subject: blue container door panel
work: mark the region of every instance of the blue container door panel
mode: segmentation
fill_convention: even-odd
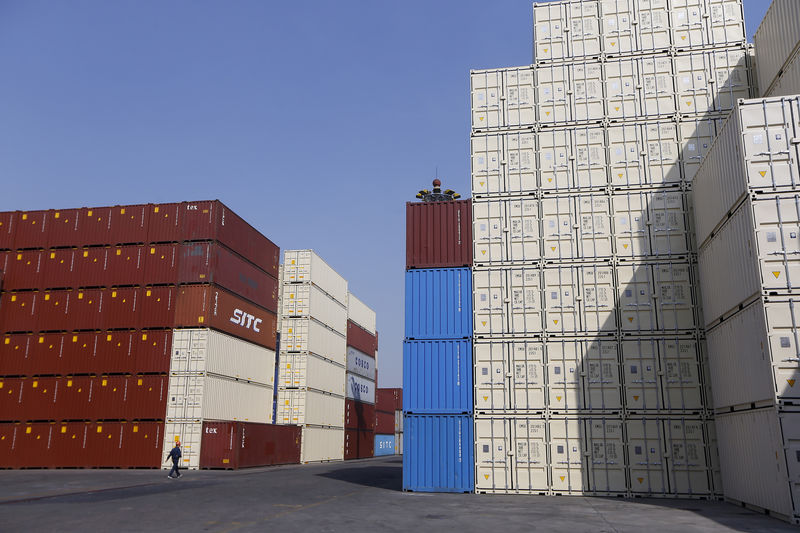
[[[405,337],[412,339],[463,338],[472,337],[472,276],[469,268],[457,269],[427,269],[411,270],[406,272],[405,317]]]
[[[403,488],[408,491],[431,492],[472,492],[474,488],[474,452],[473,421],[470,415],[405,415],[404,424]]]
[[[403,408],[405,412],[417,414],[460,414],[473,412],[473,369],[472,342],[466,338],[455,340],[417,340],[404,342],[404,365]]]

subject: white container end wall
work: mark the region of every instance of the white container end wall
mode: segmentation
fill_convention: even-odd
[[[284,255],[284,284],[305,283],[312,283],[342,305],[347,306],[347,281],[332,268],[312,250],[285,250]]]
[[[354,295],[348,292],[347,309],[347,318],[361,327],[374,336],[376,332],[376,313]]]

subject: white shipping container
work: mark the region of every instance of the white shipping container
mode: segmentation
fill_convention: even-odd
[[[269,423],[272,419],[272,410],[273,388],[268,386],[243,381],[239,381],[226,377],[208,374],[170,374],[169,379],[169,392],[166,415],[167,419],[179,419],[200,420],[204,419],[242,421]]]
[[[770,97],[785,96],[790,96],[800,94],[800,50],[799,48],[785,66],[779,78],[774,83],[770,89],[765,95]]]
[[[617,330],[617,315],[615,307],[615,295],[613,268],[609,266],[586,265],[545,268],[543,272],[545,329],[549,333],[573,334],[589,332],[613,331]]]
[[[472,188],[474,193],[484,195],[518,193],[536,190],[538,186],[536,156],[536,135],[529,131],[503,131],[497,133],[472,135],[471,144],[472,170]]]
[[[687,214],[687,203],[682,192],[637,191],[637,192],[614,194],[611,198],[611,208],[613,215],[613,231],[615,243],[615,254],[619,257],[639,257],[669,255],[686,255],[689,251],[689,246]]]
[[[347,301],[347,318],[367,331],[374,336],[376,332],[376,312],[370,308],[353,295],[352,293],[348,292]]]
[[[506,198],[504,199],[473,201],[473,233],[474,261],[476,265],[500,264],[514,262],[537,260],[541,257],[539,231],[539,201],[534,198]]]
[[[282,388],[308,388],[341,396],[345,395],[345,368],[309,353],[293,353],[281,352],[279,356],[278,371],[278,386]]]
[[[546,197],[541,200],[544,255],[546,259],[606,258],[612,256],[612,245],[610,200],[608,196],[594,195],[585,195],[581,196],[557,197]]]
[[[671,492],[668,484],[667,463],[666,458],[669,452],[664,439],[662,421],[655,418],[629,418],[624,422],[627,437],[628,467],[630,479],[630,492],[636,495],[665,495]]]
[[[779,98],[741,100],[726,122],[698,171],[693,184],[694,204],[704,206],[694,211],[697,241],[701,246],[713,231],[748,193],[795,191],[800,185],[800,175],[798,147],[794,140],[800,127],[800,98],[783,99]]]
[[[180,442],[181,448],[181,454],[180,467],[194,470],[199,469],[203,424],[203,420],[168,420],[164,423],[163,447],[161,468],[169,471],[172,467],[172,460],[166,461],[164,460],[177,442]]]
[[[694,329],[697,325],[693,295],[693,282],[688,261],[653,264],[622,264],[617,266],[617,295],[619,303],[620,320],[622,331],[641,333],[647,333],[659,331],[682,331]]]
[[[206,328],[197,329],[173,329],[170,373],[210,373],[249,381],[273,387],[274,384],[275,352],[240,339]]]
[[[403,433],[401,432],[396,432],[395,435],[395,455],[403,455]]]
[[[490,270],[473,270],[474,329],[475,335],[486,335],[510,333],[536,333],[542,331],[542,317],[540,269],[536,267],[520,268],[503,267]]]
[[[800,413],[779,413],[772,409],[758,409],[716,416],[723,489],[726,498],[768,510],[771,515],[795,523],[800,522],[800,511],[796,502],[800,502]]]
[[[607,54],[649,52],[669,49],[671,45],[669,27],[669,13],[666,0],[647,0],[643,1],[629,0],[601,0],[601,32],[603,40],[603,49]]]
[[[346,377],[346,398],[355,400],[361,402],[371,404],[375,404],[375,382],[359,375],[347,372]]]
[[[616,341],[594,340],[588,339],[550,340],[544,344],[547,364],[547,387],[545,395],[550,412],[568,413],[575,410],[598,411],[618,410],[622,409],[618,345]]]
[[[590,62],[552,63],[537,66],[534,70],[536,83],[534,97],[539,123],[547,125],[557,125],[561,123],[583,122],[603,119],[605,107],[603,97],[603,68],[599,62],[589,61]]]
[[[570,29],[566,9],[567,2],[534,2],[533,7],[533,14],[534,58],[535,62],[550,60],[561,60],[570,56],[569,47],[567,43]],[[590,2],[596,4],[596,0]]]
[[[279,335],[282,329],[282,313],[279,311],[282,309],[283,293],[283,287],[284,283],[283,276],[283,264],[279,264],[278,283],[277,311],[276,330]],[[278,337],[277,341],[279,344],[282,340]],[[280,348],[278,345],[278,349]]]
[[[675,84],[677,92],[678,110],[682,115],[701,114],[713,112],[723,112],[731,109],[739,98],[749,98],[755,96],[751,92],[749,59],[747,50],[743,48],[725,49],[703,52],[682,53],[675,56],[674,62]]]
[[[536,120],[533,69],[529,66],[499,69],[475,70],[470,73],[471,85],[472,128],[475,131],[499,128],[506,128],[534,124]]]
[[[800,397],[800,369],[797,364],[798,358],[798,326],[794,300],[790,298],[776,298],[768,301],[757,300],[707,332],[710,372],[714,403],[713,407],[717,409],[738,406],[742,407],[768,402],[773,405],[781,405],[785,400],[794,405]]]
[[[768,9],[754,35],[754,39],[757,61],[756,70],[758,83],[763,95],[776,95],[770,91],[781,71],[785,71],[787,63],[800,46],[800,4],[795,0],[772,0]]]
[[[345,365],[347,348],[345,335],[332,330],[313,318],[284,318],[281,327],[281,350],[289,352],[301,352],[312,353],[341,365]]]
[[[710,149],[719,129],[722,127],[723,119],[682,117],[678,125],[681,158],[684,182],[692,182],[704,158]]]
[[[576,418],[557,418],[548,420],[549,467],[550,472],[551,488],[553,494],[582,494],[588,491],[588,464],[590,453],[587,447],[584,430],[584,420]]]
[[[537,339],[505,340],[475,341],[473,350],[475,367],[474,392],[475,410],[487,412],[508,411],[515,410],[521,412],[544,412],[547,404],[545,398],[546,391],[545,372],[544,341]]]
[[[707,460],[705,434],[702,421],[682,418],[664,420],[665,449],[670,451],[666,459],[669,479],[670,493],[678,495],[697,496],[708,495],[711,491],[708,474],[710,466]]]
[[[284,319],[306,317],[313,318],[342,335],[347,335],[347,310],[345,305],[335,300],[317,286],[310,284],[292,284],[284,287],[282,312]]]
[[[613,187],[628,187],[659,186],[671,183],[678,183],[682,180],[680,154],[680,143],[678,130],[675,124],[666,123],[660,124],[648,123],[642,124],[628,123],[607,126],[610,180]]]
[[[342,305],[347,306],[347,281],[333,269],[318,255],[312,250],[285,250],[284,255],[284,283],[312,283],[318,287]]]
[[[374,381],[376,377],[376,362],[375,358],[364,353],[351,346],[347,346],[347,372],[353,373]]]
[[[344,428],[344,410],[345,402],[344,397],[307,389],[287,389],[279,388],[277,392],[276,419],[277,424],[326,426]]]
[[[302,463],[329,461],[339,461],[344,459],[344,429],[336,428],[302,427],[301,460]]]
[[[624,422],[619,418],[591,418],[585,420],[587,449],[590,454],[590,461],[588,465],[588,488],[590,492],[597,494],[610,494],[627,495],[628,485],[624,453],[626,448],[623,433]]]
[[[395,410],[395,434],[399,433],[402,434],[404,426],[403,421],[404,419],[402,410]]]

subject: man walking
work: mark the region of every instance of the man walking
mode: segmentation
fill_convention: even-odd
[[[172,449],[167,457],[167,460],[172,459],[173,466],[168,476],[171,479],[176,479],[182,476],[179,471],[179,461],[182,455],[180,447],[180,442],[176,441],[175,447]],[[173,478],[173,473],[176,474]]]

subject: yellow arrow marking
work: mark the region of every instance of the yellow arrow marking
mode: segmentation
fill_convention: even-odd
[[[485,479],[488,480],[489,476],[488,474],[484,474]]]
[[[627,244],[623,244],[623,246],[626,250],[627,249],[629,245]]]
[[[488,401],[488,396],[483,396],[484,401]]]
[[[615,46],[616,44],[615,40],[614,42],[613,40],[611,43],[611,46]]]
[[[484,186],[484,183],[486,183],[482,181],[478,183],[481,185],[479,186]]]
[[[486,325],[486,321],[482,321],[482,325],[485,326]]]
[[[565,476],[560,476],[561,481],[563,482],[565,478]]]
[[[556,400],[560,402],[562,397],[560,396],[555,397],[558,399]]]
[[[615,109],[617,111],[621,110],[620,109],[620,106],[616,106]]]
[[[482,121],[484,120],[484,117],[479,117],[479,120]]]
[[[556,324],[558,324],[558,320],[556,318],[554,321],[554,324],[558,325]]]
[[[788,382],[791,387],[795,386],[794,385],[796,380],[794,379],[787,379],[787,384]]]
[[[546,115],[549,116],[550,114],[549,110],[548,112],[547,110]]]
[[[549,49],[548,48],[544,48],[544,51],[545,53],[548,52]]]
[[[687,101],[687,106],[691,107],[692,103],[691,101]]]
[[[780,274],[780,271],[774,271],[772,272],[776,279],[779,278]]]
[[[551,183],[553,179],[552,178],[548,178],[548,182]]]
[[[486,254],[486,250],[482,250],[482,255],[485,255]]]
[[[635,401],[638,401],[639,397],[638,395],[634,395],[633,397]]]
[[[628,319],[630,323],[631,322],[632,324],[633,318],[633,317],[629,317]]]
[[[640,484],[643,483],[643,478],[640,477],[636,479],[638,480]]]
[[[759,174],[763,177],[765,177],[766,171],[759,171]]]
[[[556,247],[554,246],[552,246],[551,249],[551,251],[555,251]]]
[[[681,37],[683,41],[684,40],[686,39],[686,38],[685,34],[684,36]]]

